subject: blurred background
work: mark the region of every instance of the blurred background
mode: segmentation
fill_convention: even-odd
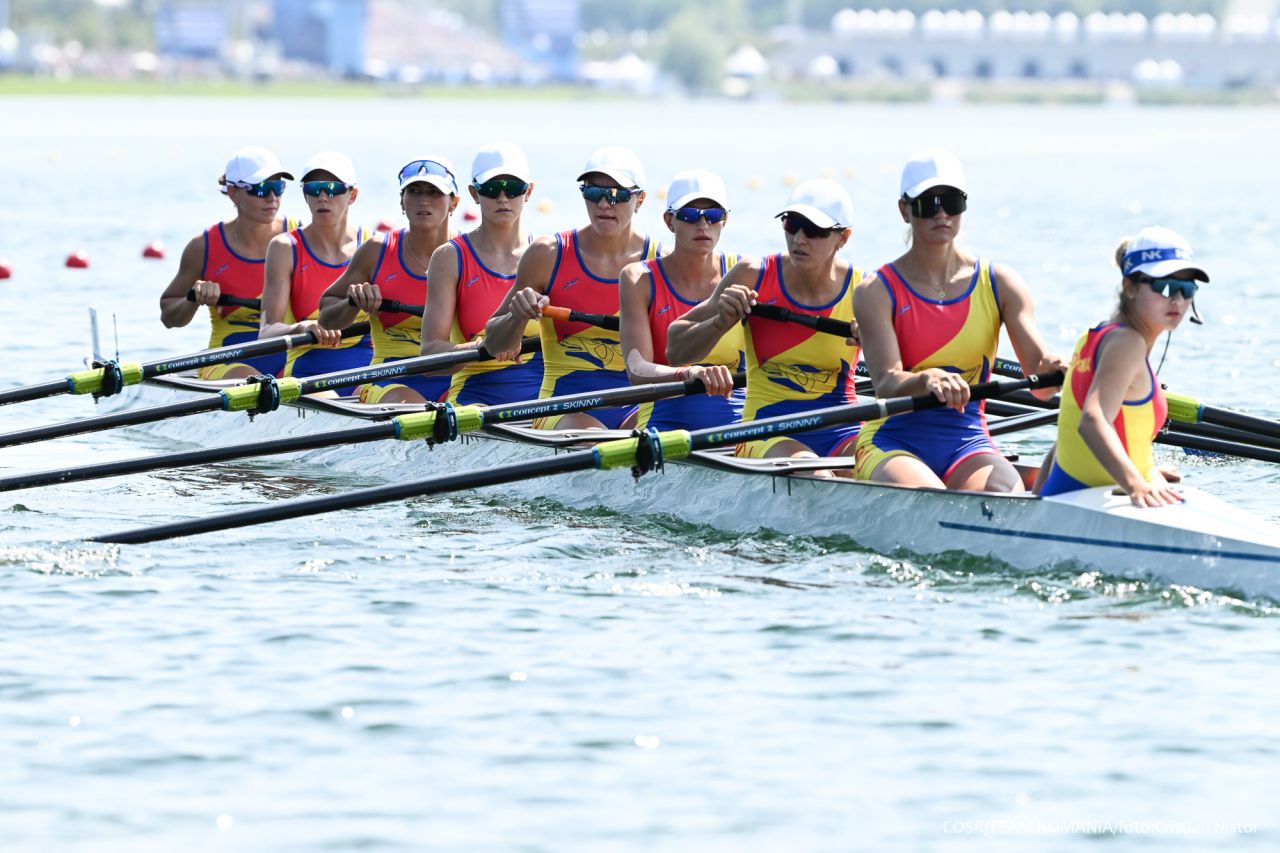
[[[175,93],[259,91],[300,94],[539,88],[575,96],[587,91],[636,95],[713,94],[744,98],[928,101],[1276,103],[1280,89],[1280,0],[910,0],[885,8],[859,5],[858,0],[634,0],[622,3],[611,0],[0,0],[0,92],[132,92],[158,88]]]

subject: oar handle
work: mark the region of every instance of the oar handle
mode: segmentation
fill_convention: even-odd
[[[216,304],[222,306],[233,306],[249,308],[255,310],[261,310],[261,300],[252,298],[238,297],[227,294],[221,294],[218,299]],[[186,294],[186,300],[190,302],[196,302],[196,295],[193,287]]]
[[[805,326],[819,332],[845,338],[853,336],[852,325],[846,321],[842,321],[827,317],[794,312],[780,306],[767,304],[758,304],[753,306],[750,313],[754,316],[772,320]]]
[[[404,313],[422,317],[425,311],[425,306],[408,304],[393,299],[383,298],[376,310],[380,312],[395,313]],[[347,304],[352,307],[359,307],[352,296],[347,297]]]
[[[615,315],[606,315],[581,312],[564,307],[548,305],[543,307],[542,316],[565,322],[577,322],[618,332],[620,328],[620,318]]]

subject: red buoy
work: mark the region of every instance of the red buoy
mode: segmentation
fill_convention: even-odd
[[[380,219],[376,226],[376,230],[380,232],[391,232],[394,228],[393,223],[386,219]]]
[[[477,211],[473,209],[468,209],[464,211],[463,216],[464,221],[470,222],[475,221],[480,217]]]
[[[65,266],[69,268],[88,268],[89,264],[89,260],[87,254],[81,250],[76,250],[66,257]]]
[[[0,280],[12,278],[12,268],[8,260],[4,258],[0,258]]]
[[[142,258],[163,259],[165,256],[165,251],[164,244],[160,241],[152,241],[145,246],[142,252]]]

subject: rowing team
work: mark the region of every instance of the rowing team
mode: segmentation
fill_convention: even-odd
[[[960,161],[946,151],[918,151],[903,167],[898,213],[911,228],[908,251],[868,275],[836,256],[851,238],[852,200],[837,182],[816,179],[798,185],[780,212],[785,250],[761,259],[740,258],[717,248],[730,216],[723,180],[705,169],[680,172],[669,184],[664,220],[675,241],[670,251],[635,228],[634,217],[647,198],[645,172],[634,152],[613,146],[593,152],[578,177],[588,223],[553,235],[529,238],[521,216],[535,185],[522,149],[497,142],[476,153],[466,190],[481,209],[478,227],[458,234],[450,223],[461,192],[451,163],[438,155],[411,161],[398,172],[400,202],[408,227],[374,236],[348,222],[358,191],[353,163],[339,152],[321,152],[305,164],[300,181],[312,220],[301,226],[277,213],[290,173],[264,148],[240,149],[219,182],[237,213],[193,238],[160,302],[165,326],[183,326],[206,304],[214,327],[209,347],[311,330],[318,344],[283,355],[203,369],[206,380],[268,374],[302,377],[415,356],[481,347],[494,357],[460,367],[453,376],[424,375],[364,385],[356,389],[361,402],[491,404],[677,379],[700,378],[708,394],[540,420],[538,428],[701,428],[855,402],[855,368],[862,352],[878,397],[934,394],[946,407],[738,445],[745,457],[854,457],[853,477],[902,485],[1051,494],[1118,483],[1139,507],[1178,502],[1175,472],[1153,466],[1152,443],[1168,409],[1148,356],[1156,338],[1181,323],[1205,274],[1182,237],[1163,227],[1144,228],[1115,252],[1122,274],[1119,303],[1111,318],[1082,335],[1070,364],[1045,349],[1026,282],[1014,270],[971,254],[956,243],[969,189]],[[1003,324],[1025,373],[1066,370],[1057,443],[1034,484],[1025,484],[988,433],[983,403],[969,400],[969,386],[990,377]],[[847,324],[848,338],[752,313],[757,304]],[[545,315],[547,306],[619,318],[620,331]],[[367,316],[370,333],[345,337],[338,331]],[[540,353],[520,355],[524,335],[540,336]],[[746,391],[734,390],[733,373],[746,365]]]

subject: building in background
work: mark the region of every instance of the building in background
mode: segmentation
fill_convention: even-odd
[[[284,58],[306,62],[323,68],[335,77],[357,77],[363,73],[366,57],[366,42],[368,15],[368,0],[274,0],[270,38],[279,44]]]
[[[189,59],[219,59],[228,38],[228,15],[223,3],[218,0],[163,0],[157,5],[154,22],[155,51],[161,55]]]
[[[541,82],[545,80],[566,81],[577,80],[579,76],[579,52],[576,39],[580,28],[581,14],[581,0],[504,0],[501,4],[501,20],[504,38],[508,46],[523,57],[527,82]]]

